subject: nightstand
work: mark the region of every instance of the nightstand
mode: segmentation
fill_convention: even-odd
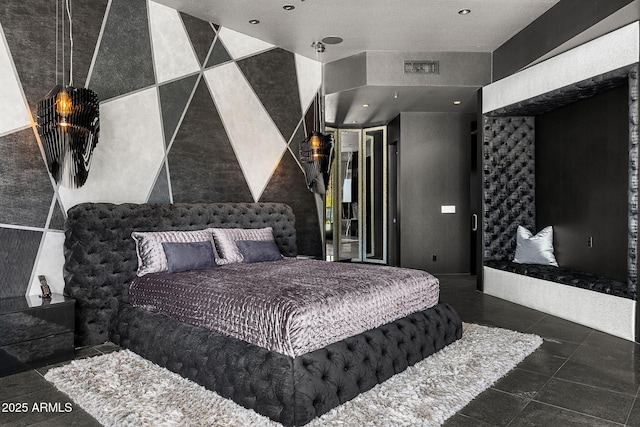
[[[0,299],[0,377],[46,365],[72,359],[74,354],[74,316],[75,300],[59,294],[53,294],[51,299],[43,299],[38,296],[17,297]]]

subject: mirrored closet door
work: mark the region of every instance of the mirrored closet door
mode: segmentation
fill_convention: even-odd
[[[326,201],[326,215],[327,259],[333,261],[343,261],[387,263],[387,154],[386,127],[377,127],[364,129],[326,129],[330,132],[334,132],[335,154]]]

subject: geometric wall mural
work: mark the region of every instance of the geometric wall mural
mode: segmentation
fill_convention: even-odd
[[[299,254],[321,256],[322,244],[316,196],[307,189],[296,149],[308,130],[304,119],[312,109],[320,84],[320,64],[257,39],[147,0],[74,0],[74,85],[85,85],[99,94],[101,130],[86,184],[77,190],[58,186],[49,176],[35,125],[34,105],[55,83],[55,57],[47,53],[55,50],[55,10],[39,0],[5,0],[0,7],[0,147],[4,151],[0,159],[0,232],[3,254],[21,253],[20,261],[7,256],[0,259],[0,268],[12,274],[0,278],[0,297],[38,293],[37,276],[45,273],[54,292],[63,292],[63,227],[67,209],[81,202],[147,202],[160,203],[228,201],[247,202],[272,201],[290,204],[296,215]]]

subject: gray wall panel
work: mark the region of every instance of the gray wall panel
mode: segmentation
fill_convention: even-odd
[[[0,282],[0,298],[20,296],[25,294],[42,235],[42,232],[12,229],[0,228],[0,271],[2,271],[2,279]]]
[[[470,124],[476,117],[472,114],[427,113],[400,113],[400,193],[401,237],[400,248],[400,266],[421,269],[434,273],[469,273],[470,213],[469,173],[471,148],[469,142]],[[442,205],[456,205],[456,214],[441,214]],[[431,259],[435,253],[437,261]]]
[[[147,2],[143,0],[112,0],[108,18],[105,27],[89,86],[97,93],[101,101],[155,84],[155,78],[153,65],[147,13]]]
[[[296,217],[298,254],[321,257],[323,252],[321,237],[317,232],[319,223],[314,194],[307,188],[304,175],[290,151],[286,151],[281,161],[261,197],[260,202],[277,201],[290,204]],[[291,177],[298,177],[293,181]]]
[[[211,48],[216,35],[211,24],[205,21],[187,14],[180,12],[180,16],[188,33],[194,49],[201,65],[203,65]]]
[[[38,144],[32,129],[27,129],[0,138],[0,197],[2,201],[0,205],[0,223],[34,227],[44,227],[54,192],[48,174],[46,165],[39,149]]]
[[[188,102],[194,91],[199,75],[197,74],[159,86],[159,91],[162,113],[163,123],[165,138],[165,144],[169,145],[178,125],[187,106]]]

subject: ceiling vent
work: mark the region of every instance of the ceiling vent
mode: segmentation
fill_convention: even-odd
[[[439,61],[413,60],[404,60],[404,74],[439,74]]]

